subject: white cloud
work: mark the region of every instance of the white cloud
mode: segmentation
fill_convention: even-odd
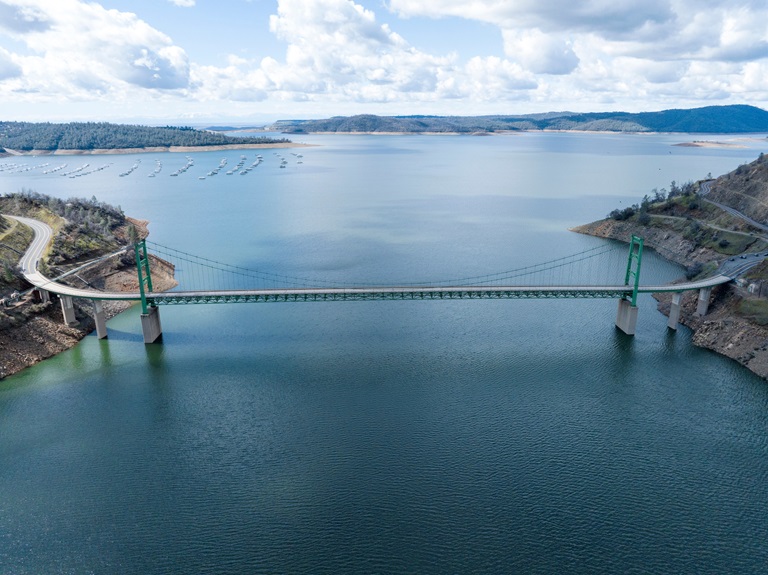
[[[231,56],[225,68],[193,68],[195,83],[206,87],[210,97],[247,98],[251,89],[259,99],[266,94],[285,100],[372,103],[405,102],[437,102],[444,99],[475,98],[482,101],[510,97],[518,91],[524,92],[537,87],[532,75],[513,62],[499,58],[471,58],[466,66],[460,66],[455,54],[437,56],[416,49],[388,26],[378,23],[374,13],[351,0],[279,0],[277,13],[270,18],[270,30],[287,44],[284,62],[270,56],[257,63]]]
[[[689,64],[682,62],[656,62],[643,59],[629,58],[619,58],[614,61],[614,73],[620,71],[624,74],[632,78],[643,79],[650,83],[657,84],[678,82],[684,77],[689,68]]]
[[[649,24],[662,24],[675,17],[668,0],[523,0],[510,1],[506,0],[389,0],[389,8],[404,17],[424,16],[435,18],[450,16],[481,21],[499,25],[503,28],[538,28],[544,31],[598,31],[607,35],[620,35],[637,30]]]
[[[550,34],[546,34],[536,28],[526,30],[503,30],[504,49],[507,56],[518,62],[525,68],[535,73],[556,74],[568,74],[576,68],[579,62],[579,58],[574,52],[569,42]]]
[[[51,23],[42,6],[35,6],[34,4],[18,3],[7,1],[0,1],[0,28],[13,33],[41,32],[50,28]]]
[[[14,60],[13,56],[6,50],[0,47],[0,81],[12,78],[16,78],[22,76],[22,69]]]
[[[360,86],[370,83],[391,85],[404,92],[429,92],[435,89],[437,70],[451,63],[447,58],[434,57],[416,50],[386,26],[378,24],[373,13],[349,0],[280,0],[277,14],[270,19],[270,29],[281,39],[288,43],[285,66],[268,66],[265,71],[275,85],[288,90],[315,93],[342,90],[356,96]]]
[[[497,57],[490,57],[486,58],[474,57],[468,63],[466,69],[472,88],[470,95],[479,100],[493,100],[506,97],[520,90],[528,91],[536,88],[538,83],[518,65]],[[516,99],[523,96],[518,95]]]
[[[768,4],[763,0],[393,0],[365,4],[391,10],[386,24],[356,0],[277,0],[268,22],[271,34],[281,43],[279,52],[255,52],[244,35],[240,46],[225,48],[219,37],[210,37],[220,55],[218,64],[191,62],[186,49],[133,13],[107,9],[92,0],[0,0],[0,105],[15,101],[148,102],[191,109],[248,108],[249,103],[260,102],[275,105],[303,102],[332,113],[344,113],[353,106],[406,113],[415,109],[436,113],[476,113],[570,109],[592,110],[602,105],[631,110],[729,100],[765,105],[768,63]],[[440,18],[451,18],[452,31],[461,19],[479,22],[502,40],[500,53],[478,53],[459,36],[448,54],[429,47],[428,35],[415,36],[420,27],[441,26]],[[204,10],[178,12],[193,24]],[[264,14],[266,3],[251,3],[248,14]],[[180,7],[195,6],[195,0],[167,0]],[[402,25],[392,14],[415,20]]]
[[[532,102],[564,102],[565,107],[588,109],[597,102],[620,102],[626,108],[644,108],[651,102],[695,102],[700,99],[721,99],[733,94],[741,99],[764,105],[764,91],[759,75],[768,60],[768,3],[756,0],[561,0],[406,0],[389,0],[388,9],[405,18],[463,18],[495,25],[503,39],[506,56],[534,77],[538,87],[529,93]]]
[[[63,96],[79,98],[127,97],[131,90],[154,89],[164,90],[186,88],[188,84],[189,65],[184,51],[173,44],[168,37],[150,26],[133,14],[105,9],[96,3],[86,3],[75,0],[58,0],[54,3],[43,0],[1,0],[0,12],[15,14],[12,23],[4,28],[6,35],[27,46],[29,53],[16,55],[14,60],[23,72],[23,78],[12,87],[16,90],[58,98]]]
[[[765,18],[768,14],[764,7],[760,15],[746,9],[742,9],[726,12],[721,12],[721,25],[714,28],[713,33],[719,33],[719,43],[715,46],[703,48],[700,52],[700,57],[706,60],[747,61],[768,57],[768,31]]]

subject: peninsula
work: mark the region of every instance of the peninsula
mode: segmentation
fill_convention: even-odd
[[[126,153],[171,151],[186,152],[207,150],[287,147],[300,146],[285,138],[273,138],[265,136],[235,137],[209,130],[200,130],[189,127],[155,127],[135,125],[125,125],[102,122],[42,123],[20,122],[0,122],[0,155]]]
[[[65,201],[28,190],[0,197],[0,213],[33,218],[46,222],[55,230],[54,240],[40,269],[53,278],[85,262],[110,254],[115,254],[70,277],[67,281],[76,286],[88,286],[111,291],[138,291],[138,283],[133,252],[121,250],[138,239],[148,236],[147,223],[124,215],[120,209],[98,201],[72,198]],[[67,326],[63,323],[59,306],[37,299],[15,265],[32,239],[33,231],[12,218],[0,217],[0,339],[0,379],[72,347],[94,329],[93,310],[83,301],[75,301],[76,325]],[[151,255],[152,273],[156,290],[161,291],[175,286],[173,265]],[[111,317],[129,307],[129,302],[104,303],[106,317]]]

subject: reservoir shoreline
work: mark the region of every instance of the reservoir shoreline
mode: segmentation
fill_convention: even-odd
[[[140,153],[187,153],[213,151],[256,149],[293,148],[305,148],[315,146],[311,144],[288,142],[278,142],[274,143],[254,144],[236,144],[201,146],[169,146],[130,148],[101,149],[85,150],[36,150],[22,151],[5,148],[6,156],[48,156],[53,155],[57,156],[72,155],[110,155]]]
[[[693,331],[692,341],[695,345],[715,352],[737,362],[764,379],[768,379],[768,329],[735,314],[739,303],[745,295],[745,290],[731,283],[714,288],[707,315],[701,317],[696,314],[698,292],[685,292],[682,296],[680,322]],[[663,257],[685,268],[693,263],[704,263],[722,258],[721,254],[695,244],[673,230],[643,226],[634,222],[605,219],[573,228],[573,232],[624,242],[633,235],[644,237],[645,246],[654,249]],[[654,294],[654,298],[658,301],[657,310],[668,317],[672,294]]]
[[[87,301],[74,298],[74,305],[77,324],[66,325],[57,299],[45,303],[28,299],[18,306],[32,306],[32,313],[22,319],[16,318],[15,323],[0,330],[0,381],[6,378],[76,346],[82,339],[94,332],[96,327]],[[138,291],[138,281],[135,266],[109,259],[79,273],[79,277],[93,286],[107,291],[134,292]],[[174,265],[150,254],[155,290],[165,291],[177,285],[174,276]],[[132,307],[136,302],[120,301],[103,301],[103,307],[106,321]],[[147,227],[149,222],[128,217],[127,221],[135,226],[143,238],[149,234]]]

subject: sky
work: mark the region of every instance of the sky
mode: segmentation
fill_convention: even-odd
[[[365,113],[384,115],[423,114],[446,115],[516,114],[555,111],[642,111],[733,104],[768,107],[768,2],[764,0],[21,0],[0,0],[0,120],[141,122],[154,124],[223,122],[248,125],[280,119],[314,118]]]

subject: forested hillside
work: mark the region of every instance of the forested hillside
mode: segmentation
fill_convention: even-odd
[[[99,201],[94,196],[90,199],[80,198],[71,198],[64,200],[26,189],[20,191],[0,196],[0,211],[45,220],[51,215],[61,218],[67,223],[57,235],[47,261],[55,264],[67,259],[76,259],[92,255],[98,255],[116,246],[116,236],[123,237],[126,218],[121,208]]]
[[[187,146],[196,146],[285,143],[290,140],[261,137],[232,137],[217,133],[185,127],[155,127],[106,123],[76,122],[63,124],[57,123],[0,122],[0,147],[20,151],[38,150],[43,151],[68,150],[119,149],[154,147]]]
[[[713,106],[695,109],[637,113],[614,112],[596,113],[577,113],[565,112],[523,115],[465,116],[446,117],[438,116],[389,116],[362,115],[347,117],[337,117],[321,120],[285,120],[274,123],[272,129],[288,133],[331,132],[366,132],[439,133],[469,133],[523,130],[558,130],[636,132],[737,133],[768,132],[768,112],[752,106],[736,105],[732,106]]]

